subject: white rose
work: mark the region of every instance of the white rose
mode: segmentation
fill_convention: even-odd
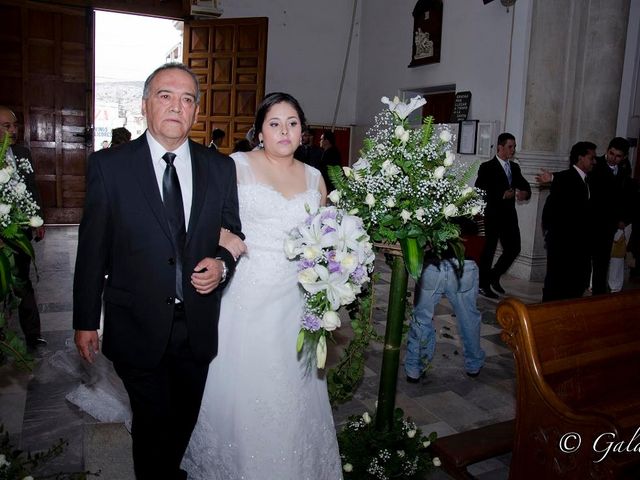
[[[317,367],[321,369],[325,367],[327,353],[326,338],[322,335],[319,340],[317,345],[316,352]]]
[[[316,246],[310,245],[312,246],[308,246],[304,247],[303,252],[303,258],[311,260],[317,258],[321,253],[321,249]]]
[[[0,215],[8,215],[11,209],[11,205],[5,204],[0,204]]]
[[[444,164],[446,167],[450,166],[454,163],[455,157],[455,153],[454,155],[451,151],[447,151],[445,155]]]
[[[404,127],[401,125],[400,125],[396,127],[394,131],[394,134],[396,138],[401,139],[405,131]]]
[[[363,169],[368,168],[370,165],[369,161],[363,158],[359,158],[353,165],[353,170],[355,171]]]
[[[424,209],[421,207],[416,210],[414,214],[416,219],[419,221],[423,221],[425,213],[426,213]]]
[[[383,172],[385,176],[391,176],[396,175],[400,172],[400,168],[396,165],[390,160],[385,160],[382,165],[382,172]]]
[[[385,205],[390,208],[393,208],[396,204],[396,202],[394,198],[392,197],[388,197],[385,202]]]
[[[332,203],[336,204],[340,201],[341,195],[341,194],[339,190],[334,190],[328,195],[329,201],[330,199]]]
[[[434,457],[432,460],[433,465],[436,467],[440,467],[441,465],[441,459],[440,461],[439,457]]]
[[[410,134],[409,131],[405,131],[401,137],[400,138],[400,139],[402,143],[406,143],[408,142],[410,138]]]
[[[458,208],[454,205],[453,204],[449,204],[444,208],[443,213],[446,217],[452,217],[458,214]]]
[[[436,168],[433,173],[433,177],[436,179],[442,179],[446,170],[447,169],[443,166],[440,166]]]
[[[448,142],[450,141],[452,137],[451,133],[447,130],[444,130],[440,132],[439,136],[440,140],[444,142]]]
[[[348,473],[353,471],[353,467],[352,464],[348,463],[345,463],[343,466],[343,470]]]
[[[414,438],[417,432],[415,429],[411,429],[413,430],[409,430],[407,433],[408,438]]]
[[[399,458],[403,458],[405,455],[405,454],[404,450],[397,450],[397,454]]]
[[[23,182],[19,182],[15,187],[15,191],[18,195],[22,195],[26,192],[27,188],[25,184]]]
[[[430,446],[431,442],[428,440],[427,440],[423,442],[423,446],[424,448],[428,448]]]
[[[474,190],[472,187],[468,186],[464,188],[461,193],[461,196],[466,196],[472,193]]]
[[[479,205],[474,205],[471,209],[471,213],[472,215],[476,215],[480,213],[482,209],[483,208]]]
[[[7,170],[6,168],[1,170],[0,171],[0,184],[4,184],[8,182],[11,178],[11,175]]]
[[[303,284],[308,284],[313,283],[318,279],[318,275],[314,269],[312,268],[306,268],[298,273],[298,281]]]
[[[334,311],[329,310],[324,313],[322,319],[322,327],[328,331],[332,331],[341,326],[341,322],[338,314]]]
[[[368,205],[370,208],[374,206],[376,202],[375,198],[372,193],[368,193],[366,196],[364,201],[366,205]]]
[[[358,257],[350,253],[345,255],[344,256],[343,258],[339,260],[342,267],[348,272],[353,272],[357,266],[358,262]]]
[[[37,228],[42,226],[43,224],[43,219],[40,217],[36,215],[31,217],[30,216],[29,223],[30,227]]]
[[[6,458],[5,454],[0,454],[0,468],[4,466],[10,466],[10,462],[7,461]]]
[[[403,219],[403,223],[407,223],[407,222],[411,217],[412,214],[411,213],[404,209],[403,209],[400,214],[401,218]]]
[[[363,421],[364,419],[365,424],[370,424],[372,420],[368,412],[365,412],[362,416]]]
[[[352,169],[349,167],[343,167],[343,171],[346,177],[348,178],[350,177],[352,173]]]

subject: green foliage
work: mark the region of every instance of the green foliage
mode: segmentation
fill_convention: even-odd
[[[395,410],[392,426],[388,431],[378,431],[375,427],[375,415],[366,413],[361,416],[351,416],[343,429],[338,435],[338,439],[345,480],[372,480],[393,479],[414,480],[423,479],[425,474],[435,463],[439,465],[439,460],[432,460],[429,449],[431,443],[436,440],[436,432],[431,433],[427,438],[410,418],[405,419],[403,411],[399,408]]]
[[[368,289],[360,294],[353,303],[347,307],[350,316],[353,338],[345,349],[337,365],[328,371],[327,380],[330,400],[333,406],[350,400],[363,378],[365,362],[364,354],[372,340],[376,341],[380,339],[375,331],[373,323],[374,287],[378,277],[376,273],[372,278]]]
[[[90,476],[99,476],[99,472],[93,473],[88,471],[82,472],[67,472],[45,475],[38,474],[46,463],[62,454],[68,443],[61,439],[56,442],[52,447],[45,451],[36,453],[24,452],[13,447],[10,441],[8,432],[4,432],[4,426],[0,423],[0,435],[2,435],[0,442],[0,480],[20,480],[31,477],[40,480],[48,479],[65,480],[85,480]]]

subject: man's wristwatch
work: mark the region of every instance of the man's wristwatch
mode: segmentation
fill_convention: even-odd
[[[219,258],[219,259],[222,263],[222,272],[221,279],[220,283],[224,283],[226,280],[228,272],[228,268],[226,262],[223,260]]]

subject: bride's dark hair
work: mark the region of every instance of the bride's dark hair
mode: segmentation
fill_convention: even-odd
[[[259,140],[258,135],[261,131],[267,113],[272,106],[279,103],[285,102],[291,105],[296,111],[301,123],[302,131],[304,131],[307,127],[305,115],[299,103],[292,95],[281,92],[274,92],[266,95],[258,107],[255,119],[254,128],[254,140],[257,144]]]

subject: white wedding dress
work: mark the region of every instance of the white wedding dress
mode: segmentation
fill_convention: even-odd
[[[288,199],[270,186],[257,181],[251,169],[251,162],[244,153],[233,154],[237,169],[240,215],[248,252],[241,259],[223,297],[219,322],[219,352],[210,367],[199,419],[183,462],[191,480],[330,480],[342,478],[336,435],[325,380],[305,359],[300,359],[295,349],[303,304],[303,297],[297,283],[296,263],[288,260],[283,252],[283,243],[289,231],[306,218],[305,204],[314,211],[319,205],[321,195],[318,190],[320,172],[306,165],[307,190]]]

